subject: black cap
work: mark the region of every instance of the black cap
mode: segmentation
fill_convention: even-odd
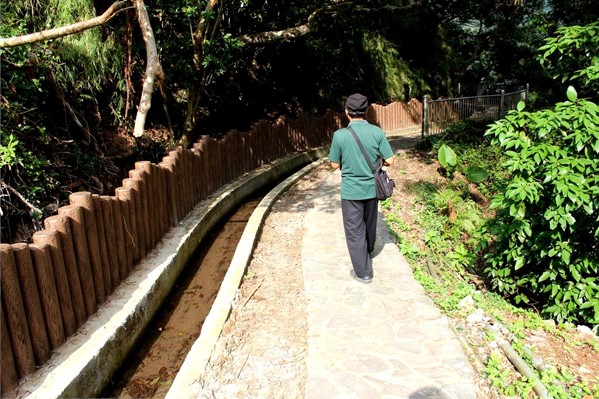
[[[367,97],[358,93],[350,95],[347,99],[345,107],[349,112],[360,113],[364,113],[368,106],[368,101]]]

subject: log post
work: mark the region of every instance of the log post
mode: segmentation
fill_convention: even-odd
[[[71,205],[76,206],[80,206],[83,210],[85,229],[85,238],[88,244],[89,257],[92,271],[97,304],[103,303],[106,298],[106,294],[104,282],[104,275],[100,253],[98,237],[98,232],[95,215],[93,198],[90,192],[78,192],[70,194],[69,199]]]
[[[82,206],[64,206],[58,209],[58,215],[66,217],[70,220],[70,225],[72,236],[72,242],[74,246],[80,283],[87,316],[90,316],[96,313],[98,304],[95,290],[95,286],[86,236],[86,230],[85,219]]]
[[[26,314],[23,292],[20,287],[19,278],[15,258],[14,258],[12,246],[8,244],[0,244],[0,252],[2,259],[0,263],[1,271],[0,280],[2,307],[7,312],[5,314],[8,333],[1,336],[3,352],[1,358],[2,374],[4,374],[5,363],[8,370],[10,369],[10,362],[8,357],[5,358],[4,350],[5,346],[4,340],[9,340],[18,376],[23,377],[32,373],[36,370],[36,367],[32,342]],[[2,390],[4,393],[4,384]]]
[[[64,332],[67,336],[74,334],[77,328],[77,324],[73,307],[72,298],[70,291],[63,253],[58,231],[52,231],[42,230],[33,234],[33,242],[40,246],[48,246],[51,257],[51,263],[53,272],[60,311],[63,322]]]
[[[177,195],[177,188],[176,183],[177,179],[176,164],[176,158],[171,156],[163,157],[163,162],[165,166],[166,183],[167,199],[167,207],[169,211],[170,226],[176,226],[179,222],[179,205]]]
[[[113,292],[120,283],[120,266],[117,247],[122,241],[117,241],[116,234],[117,224],[114,215],[111,196],[100,196],[100,205],[102,209],[103,221],[101,222],[105,225],[106,247],[108,258],[108,264],[110,279]]]
[[[176,190],[178,207],[178,217],[179,221],[184,220],[187,210],[187,206],[185,197],[183,189],[184,185],[183,183],[185,172],[183,156],[181,151],[178,149],[169,152],[169,156],[173,157],[175,160],[174,167],[175,165],[175,180],[174,182]]]
[[[170,193],[168,190],[168,185],[167,181],[169,172],[167,163],[165,162],[163,157],[163,161],[157,165],[157,169],[159,172],[160,179],[161,203],[162,212],[161,212],[163,231],[163,235],[167,233],[173,225],[172,218],[171,208],[170,203]]]
[[[121,206],[121,201],[116,197],[110,197],[110,200],[113,212],[115,231],[116,248],[117,252],[118,262],[119,281],[123,281],[128,275],[128,268],[125,238],[126,237]]]
[[[134,214],[133,210],[134,208],[133,199],[134,193],[132,189],[123,187],[119,187],[115,189],[115,193],[120,202],[121,214],[124,238],[125,251],[127,258],[127,277],[134,266],[134,247],[135,243],[134,230]],[[126,278],[121,275],[121,279]]]
[[[22,243],[12,245],[22,291],[23,300],[25,307],[27,318],[27,323],[31,336],[31,340],[34,354],[37,365],[42,365],[50,358],[50,345],[48,339],[40,296],[40,289],[37,283],[30,249],[30,245]]]
[[[110,264],[106,240],[106,228],[104,221],[103,211],[99,194],[92,194],[92,198],[94,206],[94,212],[98,236],[98,240],[102,269],[102,273],[106,297],[108,297],[113,290],[111,277],[110,274]]]
[[[139,190],[140,186],[140,182],[138,180],[129,178],[123,180],[123,188],[130,188],[130,206],[129,210],[130,214],[130,233],[132,238],[133,248],[133,263],[134,267],[142,258],[142,254],[140,246],[141,224],[143,222],[143,218],[141,214],[141,207],[140,203],[141,199],[141,195]]]
[[[69,217],[58,215],[48,217],[44,221],[45,227],[47,232],[56,231],[58,234],[63,259],[65,267],[66,279],[69,286],[69,290],[72,303],[73,311],[77,327],[81,326],[87,319],[87,314],[81,286],[80,275],[78,268],[70,222]]]
[[[152,170],[152,166],[150,161],[140,161],[135,163],[135,170],[143,174],[145,183],[145,196],[144,200],[148,215],[147,224],[149,239],[149,244],[148,248],[151,250],[156,245],[157,227],[155,217],[156,213],[155,202],[155,193],[154,174]]]
[[[158,223],[159,227],[158,232],[158,240],[161,241],[164,236],[169,229],[168,220],[166,208],[166,181],[165,170],[159,165],[154,165],[154,170],[156,173],[156,198],[158,201],[157,208],[158,206]]]
[[[197,182],[198,186],[198,203],[206,198],[206,187],[205,180],[204,176],[206,172],[204,165],[204,158],[202,154],[202,145],[201,141],[197,141],[199,142],[194,143],[191,151],[193,152],[197,160],[197,169],[195,178]]]
[[[16,365],[10,339],[10,337],[2,306],[0,306],[0,321],[1,325],[0,336],[0,365],[1,369],[0,376],[0,394],[5,395],[17,386],[19,381]]]
[[[65,342],[65,336],[63,324],[63,318],[61,313],[53,270],[50,248],[47,244],[42,246],[34,244],[29,245],[33,260],[35,274],[43,311],[45,322],[50,344],[52,349],[56,349]]]
[[[139,218],[142,220],[142,224],[138,226],[138,232],[140,236],[140,248],[144,256],[151,251],[152,247],[151,239],[150,214],[151,211],[148,204],[149,188],[149,177],[147,173],[140,169],[129,170],[129,178],[139,181],[139,191],[141,200],[139,210],[137,206],[135,210],[140,212]]]

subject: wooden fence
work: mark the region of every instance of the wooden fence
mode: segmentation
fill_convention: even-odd
[[[515,109],[518,101],[526,101],[528,96],[528,88],[506,94],[502,89],[499,94],[491,95],[484,95],[469,97],[446,98],[431,100],[427,95],[424,100],[422,123],[422,135],[426,136],[439,133],[454,123],[464,120],[490,121],[499,119],[505,116],[508,110]]]
[[[170,228],[177,225],[197,204],[226,184],[248,172],[284,156],[329,144],[334,131],[347,122],[341,113],[328,112],[320,118],[306,116],[295,119],[281,118],[274,124],[263,121],[256,123],[249,132],[232,131],[219,140],[204,136],[189,149],[178,148],[170,152],[157,164],[146,161],[137,162],[113,196],[101,196],[82,191],[69,195],[69,204],[58,209],[57,214],[44,220],[44,229],[33,234],[33,243],[0,244],[1,266],[1,332],[1,393],[7,393],[16,387],[20,379],[30,374],[50,359],[51,353],[75,333],[155,246]],[[421,125],[422,105],[416,99],[407,104],[395,103],[387,106],[371,105],[366,119],[387,131]]]

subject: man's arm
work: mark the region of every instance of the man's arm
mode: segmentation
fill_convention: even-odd
[[[392,165],[394,161],[394,157],[390,157],[390,158],[385,159],[383,163],[385,165],[383,166],[388,166]]]
[[[334,169],[338,169],[340,168],[340,164],[339,163],[331,162],[330,163],[331,167]]]

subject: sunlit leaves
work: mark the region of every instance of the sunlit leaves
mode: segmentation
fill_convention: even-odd
[[[597,284],[589,284],[599,267],[599,241],[596,234],[599,229],[599,179],[596,174],[599,169],[599,121],[596,103],[579,98],[575,88],[571,87],[565,92],[569,101],[557,104],[552,110],[525,112],[523,106],[511,111],[505,119],[491,126],[487,133],[495,144],[502,148],[507,159],[505,166],[512,172],[512,178],[502,194],[493,198],[491,206],[497,213],[487,230],[495,235],[493,250],[486,255],[488,275],[497,289],[522,301],[532,298],[543,303],[541,311],[560,321],[593,322],[596,318],[593,306],[587,305],[591,298],[599,296]]]

